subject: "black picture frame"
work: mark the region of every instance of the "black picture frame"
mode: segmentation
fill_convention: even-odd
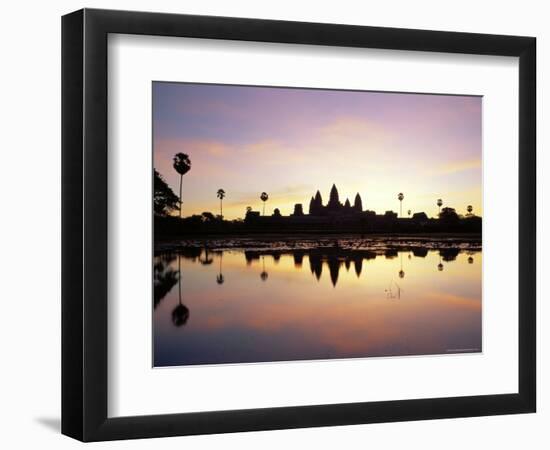
[[[536,38],[526,37],[265,20],[84,9],[62,17],[62,433],[83,441],[92,441],[353,424],[536,412],[536,97]],[[517,293],[519,313],[519,392],[493,395],[285,407],[109,418],[107,414],[107,316],[107,249],[107,38],[109,33],[168,36],[350,47],[511,56],[519,57],[519,289]]]

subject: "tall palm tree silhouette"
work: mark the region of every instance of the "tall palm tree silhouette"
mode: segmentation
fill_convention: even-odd
[[[180,208],[179,209],[179,213],[180,219],[182,214],[182,181],[183,175],[187,173],[191,168],[191,163],[190,159],[188,155],[184,153],[177,153],[173,159],[173,167],[180,176],[179,201]]]
[[[223,208],[222,203],[225,196],[226,195],[224,190],[220,188],[217,192],[217,198],[221,199],[220,200],[220,217],[223,218]]]
[[[439,214],[441,211],[441,207],[443,204],[443,203],[442,199],[438,199],[437,201],[437,205],[439,209]]]
[[[399,193],[398,195],[398,199],[400,202],[400,217],[402,217],[402,202],[404,198],[404,194],[403,193]]]
[[[468,205],[467,207],[467,211],[469,215],[472,215],[473,208],[472,205]]]
[[[262,192],[260,196],[260,198],[263,202],[263,215],[265,215],[265,203],[268,199],[269,197],[267,193],[266,192]]]

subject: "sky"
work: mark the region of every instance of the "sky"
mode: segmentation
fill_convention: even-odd
[[[221,206],[215,194],[219,188],[224,189],[223,214],[226,219],[243,218],[248,206],[262,212],[261,191],[270,194],[265,206],[267,216],[277,207],[284,216],[292,213],[295,203],[302,203],[306,214],[312,196],[319,190],[326,205],[332,183],[336,184],[342,203],[348,198],[352,204],[357,192],[362,196],[363,207],[381,214],[388,210],[399,212],[398,192],[404,193],[403,214],[421,212],[436,216],[438,198],[461,214],[465,214],[467,205],[472,205],[476,214],[482,215],[482,97],[377,92],[153,82],[153,141],[154,165],[177,195],[180,178],[172,166],[173,155],[180,152],[188,154],[192,164],[191,170],[183,176],[182,205],[184,217],[209,211],[219,215]]]

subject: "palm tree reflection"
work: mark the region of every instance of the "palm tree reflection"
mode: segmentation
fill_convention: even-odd
[[[172,312],[172,321],[175,326],[179,327],[186,324],[189,318],[189,310],[186,306],[182,304],[181,295],[181,267],[180,256],[178,253],[178,285],[179,303]]]
[[[172,320],[174,325],[178,327],[179,327],[186,324],[188,320],[189,316],[189,309],[184,305],[180,303],[172,312]]]
[[[262,257],[262,271],[260,275],[260,277],[262,281],[266,281],[268,277],[268,274],[265,270],[265,260],[263,254]],[[278,258],[277,259],[278,261]]]
[[[400,252],[400,270],[398,274],[399,278],[404,278],[405,274],[405,272],[403,270],[403,252]]]
[[[224,283],[224,277],[222,273],[222,266],[223,252],[222,250],[219,254],[219,273],[216,277],[216,283],[220,285]]]
[[[207,246],[205,244],[204,251],[204,258],[201,259],[200,255],[199,258],[199,259],[202,265],[209,265],[213,263],[213,258],[209,255],[209,251]],[[201,255],[202,257],[202,253],[201,251]]]

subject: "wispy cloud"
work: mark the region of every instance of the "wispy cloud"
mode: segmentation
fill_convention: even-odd
[[[481,169],[482,165],[481,158],[472,158],[470,159],[462,160],[445,163],[439,165],[433,169],[432,173],[439,175],[446,175],[465,171]]]

